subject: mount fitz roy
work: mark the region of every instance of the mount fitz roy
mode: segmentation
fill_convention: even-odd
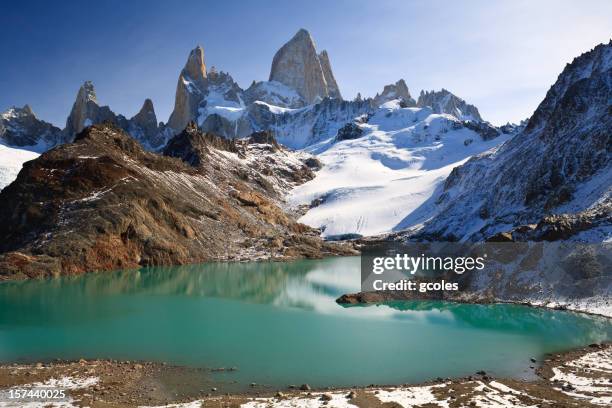
[[[63,131],[37,118],[29,108],[13,108],[3,114],[0,126],[0,140],[6,145],[41,152],[60,144],[70,142],[84,127],[105,122],[113,123],[128,132],[148,150],[159,152],[171,137],[179,133],[193,120],[201,129],[228,138],[245,137],[256,131],[273,130],[278,141],[291,148],[303,148],[334,136],[339,128],[361,115],[371,113],[384,102],[399,98],[408,106],[422,107],[431,106],[435,112],[451,114],[462,120],[482,121],[477,109],[444,89],[439,92],[422,92],[417,102],[412,98],[404,80],[388,86],[377,97],[350,101],[343,100],[334,76],[328,53],[324,50],[317,52],[315,43],[308,31],[302,29],[273,56],[269,81],[255,81],[244,91],[228,73],[217,71],[214,67],[207,69],[204,50],[200,45],[191,51],[177,81],[174,108],[167,123],[158,122],[152,101],[147,99],[139,113],[130,119],[115,113],[107,106],[101,106],[97,99],[93,83],[87,81],[80,87]]]
[[[302,28],[297,34],[276,53],[273,60],[269,81],[275,81],[295,90],[309,104],[315,103],[326,97],[341,99],[340,91],[333,75],[328,55],[325,49],[318,55],[313,40],[309,33]]]

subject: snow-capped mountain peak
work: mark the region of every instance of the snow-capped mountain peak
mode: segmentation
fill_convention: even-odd
[[[48,123],[37,118],[30,106],[26,104],[23,108],[15,107],[11,107],[5,112],[0,114],[0,143],[10,146],[18,147],[33,151],[40,152],[54,146],[61,141],[60,134],[60,129]]]
[[[399,99],[406,107],[411,106],[416,106],[416,102],[411,95],[404,79],[400,79],[394,84],[385,85],[382,93],[378,94],[374,97],[374,101],[377,106],[381,105],[389,101]]]
[[[421,107],[430,106],[435,113],[445,113],[450,114],[461,120],[470,121],[482,122],[482,119],[476,107],[467,103],[462,99],[443,88],[441,91],[421,91],[416,106]]]

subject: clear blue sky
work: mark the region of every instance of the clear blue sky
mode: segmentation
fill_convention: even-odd
[[[0,0],[0,111],[14,105],[30,104],[39,117],[63,127],[79,86],[84,80],[93,80],[100,102],[129,117],[136,113],[147,96],[153,99],[159,120],[166,121],[172,109],[177,78],[190,50],[197,44],[204,46],[207,65],[229,72],[241,86],[247,87],[252,80],[267,80],[274,52],[301,27],[309,29],[320,49],[328,50],[335,75],[344,97],[351,98],[360,92],[365,96],[372,96],[386,84],[404,78],[414,96],[422,89],[446,88],[479,107],[483,117],[495,123],[517,121],[530,115],[564,66],[574,57],[600,43],[609,41],[612,34],[612,0],[553,1],[388,1],[382,0],[360,1],[232,1],[35,1],[21,2]]]

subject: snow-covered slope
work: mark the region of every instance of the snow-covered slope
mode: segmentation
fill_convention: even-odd
[[[13,148],[0,144],[0,190],[2,190],[5,186],[9,184],[14,180],[21,169],[24,162],[35,159],[40,154],[30,151],[21,149]]]
[[[302,107],[307,104],[298,93],[293,89],[279,82],[273,81],[260,81],[258,82],[254,82],[245,92],[245,98],[250,102],[260,101],[275,106],[290,108],[295,108]]]
[[[354,101],[345,101],[338,99],[326,98],[319,103],[299,109],[281,109],[277,107],[255,103],[249,113],[249,119],[255,131],[268,130],[273,131],[278,142],[292,149],[307,149],[316,151],[316,147],[331,142],[336,135],[339,129],[359,116],[368,114],[374,110],[372,100]]]
[[[498,150],[475,158],[455,170],[447,181],[441,198],[439,215],[425,226],[424,233],[438,238],[479,240],[523,225],[564,223],[575,232],[585,231],[587,224],[599,228],[602,223],[612,226],[612,141],[612,42],[595,47],[568,64],[535,112],[524,131]],[[572,213],[565,219],[553,218],[561,213]],[[570,227],[575,220],[580,226]]]
[[[367,122],[358,124],[362,132],[357,138],[312,146],[306,149],[317,153],[324,166],[314,179],[294,189],[289,198],[290,204],[296,207],[304,205],[312,206],[300,220],[307,225],[323,228],[323,236],[331,237],[349,234],[372,235],[406,228],[422,223],[435,213],[436,207],[432,199],[452,169],[471,156],[492,148],[507,140],[511,135],[502,135],[487,141],[456,118],[447,114],[434,114],[431,108],[401,108],[398,99],[382,105]]]

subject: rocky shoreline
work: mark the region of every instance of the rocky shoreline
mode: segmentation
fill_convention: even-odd
[[[345,389],[329,389],[311,390],[308,385],[290,386],[283,390],[263,385],[252,384],[248,391],[238,391],[231,379],[232,372],[240,368],[222,368],[204,369],[173,366],[157,363],[102,360],[24,364],[0,365],[0,392],[15,388],[52,385],[67,389],[69,397],[62,407],[131,407],[142,406],[161,407],[246,407],[251,408],[284,406],[299,407],[358,407],[362,408],[391,406],[464,407],[598,407],[612,403],[612,343],[591,345],[577,350],[549,355],[542,361],[531,360],[538,379],[534,381],[494,378],[483,370],[463,378],[443,379],[416,385],[385,386],[375,385]],[[215,375],[220,371],[230,380],[214,380]],[[0,401],[0,406],[17,406],[4,401]],[[49,406],[41,401],[40,406]]]
[[[578,313],[609,318],[612,318],[612,305],[609,299],[601,299],[599,303],[592,303],[576,301],[567,303],[562,301],[527,301],[501,300],[494,297],[465,296],[451,299],[439,299],[455,303],[478,304],[511,304],[530,307],[541,308],[546,308],[556,310],[565,310]],[[342,295],[335,300],[338,304],[350,306],[357,305],[373,304],[392,301],[415,300],[414,296],[406,292],[390,291],[377,291],[375,292],[360,292]]]

